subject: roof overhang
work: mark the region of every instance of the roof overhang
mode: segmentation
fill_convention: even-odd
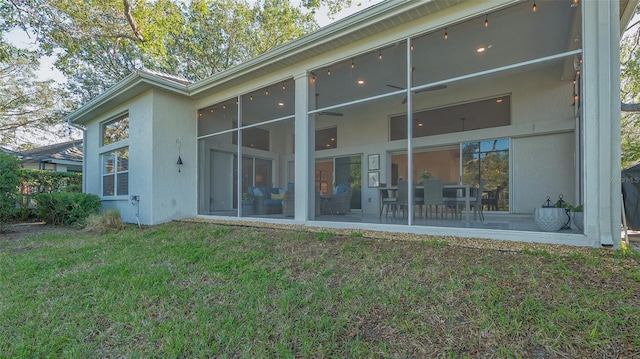
[[[63,121],[76,124],[84,124],[92,119],[97,115],[106,111],[113,107],[125,102],[134,97],[141,94],[150,89],[162,89],[170,92],[188,97],[189,93],[185,85],[169,80],[165,78],[148,72],[144,70],[137,70],[129,75],[106,91],[88,102],[78,109],[64,117]]]

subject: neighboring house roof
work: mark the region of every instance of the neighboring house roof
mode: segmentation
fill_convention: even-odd
[[[31,149],[22,151],[19,157],[23,163],[35,163],[44,162],[81,165],[83,160],[83,155],[82,142],[76,140]]]
[[[84,124],[99,114],[152,88],[162,89],[196,99],[202,98],[216,91],[221,91],[296,64],[386,31],[392,28],[397,28],[423,17],[465,4],[466,8],[462,13],[473,13],[475,8],[478,11],[489,12],[511,4],[519,3],[519,1],[509,1],[497,2],[487,10],[487,3],[467,0],[448,0],[444,1],[424,0],[398,0],[382,2],[302,37],[273,49],[259,56],[200,81],[192,83],[186,79],[146,69],[137,70],[124,79],[64,118],[65,121],[78,124]],[[621,25],[625,25],[630,21],[639,0],[619,0]],[[621,34],[626,26],[621,26]],[[436,28],[424,30],[432,32]]]
[[[22,154],[18,152],[7,149],[3,147],[0,147],[0,151],[5,154],[13,156],[18,157],[22,156]]]

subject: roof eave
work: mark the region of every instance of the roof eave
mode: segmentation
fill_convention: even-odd
[[[106,108],[115,105],[111,102],[119,102],[116,98],[124,96],[130,98],[152,88],[159,88],[188,97],[189,93],[186,86],[143,71],[135,71],[102,93],[89,101],[81,107],[62,118],[64,122],[76,124],[84,124],[92,119],[93,115],[103,112]]]

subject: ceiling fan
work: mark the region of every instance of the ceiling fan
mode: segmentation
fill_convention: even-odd
[[[429,87],[418,90],[413,92],[415,94],[428,91],[434,91],[441,90],[447,88],[447,85],[438,85],[430,87]],[[386,86],[391,87],[396,89],[405,90],[406,88],[389,84]],[[404,105],[407,101],[407,97],[405,97],[402,102]]]
[[[327,111],[320,111],[322,112],[317,112],[316,115],[320,115],[333,116],[339,117],[343,116],[343,113]],[[315,103],[317,109],[318,107],[318,98],[320,94],[316,92],[315,97]]]

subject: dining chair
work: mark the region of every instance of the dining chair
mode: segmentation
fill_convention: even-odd
[[[404,217],[409,205],[408,196],[408,181],[404,180],[398,180],[398,197],[397,195],[398,202],[398,210],[402,210],[403,216]],[[424,203],[424,198],[415,196],[416,191],[415,190],[415,184],[414,187],[414,206],[420,206],[419,212],[421,217],[422,211],[422,206]],[[415,216],[415,210],[414,212],[414,218]]]
[[[382,212],[386,209],[385,216],[388,216],[389,209],[392,209],[392,213],[395,215],[397,209],[398,201],[397,196],[391,196],[389,190],[380,190],[381,199],[380,214],[381,219]],[[385,188],[386,184],[380,182],[380,187]]]
[[[470,200],[471,204],[474,209],[474,220],[477,214],[482,221],[484,221],[483,209],[482,198],[483,191],[486,184],[486,180],[482,179],[481,178],[478,188],[474,189],[475,193],[473,192]]]
[[[443,216],[444,203],[443,198],[443,184],[441,179],[423,179],[422,183],[424,194],[423,203],[425,206],[425,217],[428,218],[428,213],[430,212],[431,206],[435,205],[436,211],[436,218],[438,218],[438,209],[440,212],[440,218],[444,217]]]
[[[443,210],[448,209],[451,211],[453,218],[458,219],[458,214],[462,217],[462,211],[460,205],[458,201],[458,189],[443,189],[443,202],[444,206]],[[449,182],[442,185],[455,185],[458,183],[453,182]],[[464,201],[462,203],[464,206]]]
[[[482,222],[484,218],[482,207],[482,195],[486,182],[484,179],[481,179],[478,187],[471,188],[470,199],[469,197],[470,204],[474,211],[474,220],[478,216]],[[462,196],[457,196],[455,200],[456,207],[465,205],[465,198]],[[460,210],[461,217],[462,215]]]

